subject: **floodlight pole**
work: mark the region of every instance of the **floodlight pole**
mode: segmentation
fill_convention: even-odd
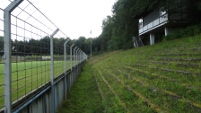
[[[69,41],[69,38],[66,42],[65,40],[64,47],[64,78],[65,84],[64,82],[65,86],[64,84],[65,88],[64,86],[65,93],[64,97],[65,96],[66,99],[67,91],[67,79],[66,81],[67,76],[66,78],[67,74],[66,71],[67,71],[66,67],[67,59],[66,60],[67,55],[66,50],[66,46]]]
[[[52,103],[53,106],[52,107],[52,112],[55,113],[56,113],[56,101],[55,96],[54,81],[54,51],[53,46],[54,48],[53,42],[53,38],[55,34],[60,30],[58,29],[56,29],[50,36],[50,49],[51,61],[50,65],[51,64],[50,68],[50,72],[51,84],[52,98],[53,105]]]
[[[5,98],[4,102],[5,106],[4,113],[11,113],[12,111],[12,92],[11,94],[12,87],[12,83],[11,85],[12,78],[11,73],[12,71],[11,66],[12,68],[11,59],[11,12],[22,2],[24,1],[22,0],[16,0],[12,2],[4,9],[4,62],[5,60],[4,68],[5,66],[4,71],[4,75],[5,79],[4,77],[5,86],[4,90],[5,90],[4,92]]]

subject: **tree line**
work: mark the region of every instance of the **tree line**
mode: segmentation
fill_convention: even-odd
[[[92,48],[94,53],[100,53],[106,51],[111,51],[121,49],[128,49],[133,47],[133,43],[132,39],[134,36],[138,36],[138,24],[139,18],[135,18],[140,14],[146,12],[152,11],[158,9],[162,7],[170,14],[171,12],[167,9],[172,6],[181,7],[181,6],[175,4],[175,1],[180,2],[184,2],[185,0],[117,0],[117,2],[113,4],[112,11],[112,16],[108,16],[103,20],[102,25],[102,33],[97,37],[86,39],[85,37],[81,37],[75,41],[81,49],[86,50],[86,53],[90,53],[90,44],[92,41]],[[188,2],[187,7],[189,7],[189,15],[194,18],[196,18],[199,23],[201,19],[201,1],[199,0],[186,0]]]
[[[25,55],[23,54],[32,55],[49,55],[50,53],[50,39],[49,35],[38,40],[34,39],[26,40],[11,40],[11,48],[12,54]],[[84,52],[89,54],[90,52],[90,48],[91,40],[93,39],[87,39],[84,37],[79,37],[78,39],[74,39],[72,40],[69,38],[54,38],[53,41],[54,49],[54,53],[59,55],[64,53],[64,42],[68,40],[70,41],[67,44],[67,52],[69,55],[70,51],[70,46],[73,44],[78,47],[82,49]],[[4,50],[4,48],[3,38],[1,35],[0,38],[0,50],[2,54]]]
[[[78,39],[70,40],[68,44],[69,46],[73,44],[74,44],[80,48],[88,54],[90,53],[91,42],[92,44],[93,53],[98,53],[107,51],[111,51],[121,49],[128,49],[133,47],[132,37],[134,36],[138,36],[138,18],[136,18],[138,15],[144,12],[152,11],[159,8],[163,7],[164,9],[169,7],[170,6],[174,5],[175,7],[174,1],[182,2],[184,0],[117,0],[114,4],[112,8],[112,16],[108,16],[103,20],[102,25],[102,32],[98,37],[88,38],[81,36]],[[39,40],[31,39],[27,41],[21,41],[13,40],[12,42],[13,46],[12,49],[13,51],[31,53],[49,53],[49,41],[50,41],[49,37],[45,37]],[[201,19],[201,6],[201,1],[199,0],[190,0],[192,1],[187,0],[189,3],[187,7],[191,7],[191,11],[189,11],[193,17],[198,18],[199,22]],[[54,38],[54,47],[55,51],[59,53],[63,53],[63,43],[67,40],[64,38]],[[2,52],[3,45],[4,44],[0,44],[0,49]],[[1,43],[3,42],[1,37],[0,42]]]
[[[112,10],[113,14],[112,16],[108,16],[103,20],[102,25],[102,31],[101,35],[94,39],[95,45],[94,43],[95,49],[96,47],[98,51],[109,51],[121,49],[125,49],[132,48],[133,46],[132,37],[134,36],[138,36],[138,18],[136,18],[140,13],[152,11],[161,8],[162,6],[165,10],[172,6],[181,7],[181,6],[175,4],[175,1],[179,2],[183,2],[184,0],[117,0],[117,1],[113,6]],[[189,15],[195,18],[200,22],[201,12],[201,1],[199,0],[186,0],[188,2],[187,7],[189,7]],[[170,14],[169,10],[167,10],[168,14]]]

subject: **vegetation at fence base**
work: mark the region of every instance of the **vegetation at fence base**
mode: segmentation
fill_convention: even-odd
[[[71,93],[70,96],[63,105],[63,107],[58,111],[69,112],[73,112],[72,110],[79,112],[87,111],[90,112],[97,110],[96,112],[117,112],[121,113],[126,112],[130,113],[134,112],[145,113],[161,112],[168,113],[201,113],[201,50],[201,34],[196,36],[190,37],[163,42],[152,46],[146,46],[125,51],[121,50],[102,54],[95,56],[87,62],[81,75]]]
[[[61,107],[58,111],[58,113],[91,113],[100,112],[104,110],[101,103],[101,99],[98,92],[96,82],[92,73],[93,73],[93,71],[90,66],[91,65],[85,65],[80,76],[77,80],[76,82],[78,82],[71,88],[73,89],[70,93],[69,97],[66,97],[69,99],[65,100],[65,101]]]

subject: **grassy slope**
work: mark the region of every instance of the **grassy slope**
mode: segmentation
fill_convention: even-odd
[[[78,113],[85,112],[134,112],[169,112],[173,113],[182,112],[201,112],[201,41],[201,35],[182,39],[164,42],[153,46],[149,46],[123,51],[117,51],[100,55],[93,58],[86,64],[82,73],[75,86],[72,90],[70,98],[65,102],[59,112],[74,112]]]

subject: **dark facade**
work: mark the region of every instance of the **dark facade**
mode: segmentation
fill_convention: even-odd
[[[153,45],[155,41],[155,34],[159,33],[163,33],[166,37],[170,31],[170,29],[173,29],[179,27],[188,25],[195,21],[196,18],[192,15],[193,9],[189,0],[177,0],[172,3],[173,4],[168,4],[166,9],[162,7],[162,8],[152,11],[151,11],[148,13],[144,13],[140,16],[138,16],[139,18],[139,35],[140,37],[144,35],[150,35],[150,44]]]

